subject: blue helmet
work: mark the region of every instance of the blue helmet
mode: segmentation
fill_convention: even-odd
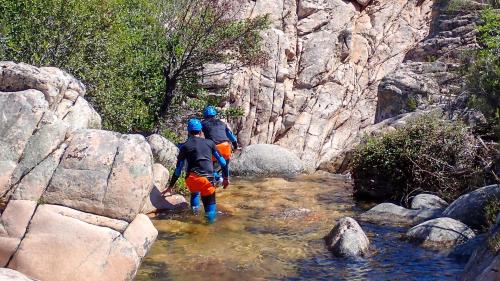
[[[203,113],[205,118],[212,117],[216,116],[217,115],[217,111],[214,106],[209,106],[205,107],[205,108]]]
[[[202,130],[202,126],[201,121],[195,118],[188,120],[187,131],[190,132],[198,132]]]

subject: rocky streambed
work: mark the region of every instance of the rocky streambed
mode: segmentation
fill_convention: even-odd
[[[235,179],[232,188],[218,192],[219,219],[214,225],[206,225],[202,216],[196,216],[187,211],[165,213],[152,221],[160,234],[145,259],[135,280],[205,280],[209,278],[218,280],[456,280],[463,270],[466,262],[449,256],[451,249],[441,250],[422,247],[403,238],[408,228],[396,226],[374,224],[360,220],[360,215],[372,206],[353,201],[350,181],[345,178],[328,174],[315,174],[288,180],[277,178],[270,178],[255,180]],[[370,241],[368,254],[364,257],[355,258],[335,257],[327,248],[323,238],[341,218],[347,216],[356,218]]]

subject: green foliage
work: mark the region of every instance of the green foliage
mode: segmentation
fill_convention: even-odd
[[[244,65],[256,64],[262,61],[263,55],[260,46],[260,32],[268,25],[267,16],[241,20],[236,17],[237,6],[231,1],[191,0],[62,0],[0,0],[0,60],[10,60],[40,66],[53,66],[66,70],[87,85],[88,98],[103,118],[104,128],[122,132],[146,132],[157,131],[171,137],[172,129],[163,117],[167,114],[175,116],[186,107],[199,108],[203,105],[212,103],[199,84],[200,78],[232,71]],[[208,63],[223,63],[228,66],[214,74],[205,71],[204,66]],[[172,102],[178,110],[168,110]]]
[[[0,0],[0,59],[27,63],[38,66],[53,66],[61,68],[74,75],[88,86],[88,96],[103,118],[104,127],[123,132],[145,131],[152,128],[157,100],[157,95],[163,91],[164,84],[161,71],[162,47],[164,43],[163,30],[158,17],[162,1],[136,0],[111,0],[107,1],[93,0]]]
[[[407,103],[407,107],[410,112],[412,112],[416,110],[418,106],[418,102],[415,98],[411,97],[409,99],[408,97]]]
[[[436,194],[447,200],[453,200],[473,186],[482,186],[485,178],[483,167],[487,165],[483,160],[488,158],[487,153],[467,128],[462,125],[445,121],[433,116],[422,116],[410,122],[404,127],[381,136],[367,137],[355,150],[351,167],[355,188],[355,196],[360,197],[368,197],[383,200],[405,201],[416,193],[426,192]]]
[[[500,233],[494,233],[496,234],[492,234],[488,239],[488,246],[490,250],[496,253],[498,253],[499,250],[500,252]]]
[[[473,59],[469,61],[466,65],[467,86],[472,95],[469,104],[469,106],[479,109],[486,117],[488,121],[488,127],[484,129],[485,133],[492,135],[496,140],[500,140],[500,12],[488,9],[482,12],[482,20],[478,28],[478,38],[481,48],[473,53]]]
[[[167,28],[166,39],[166,47],[163,55],[164,59],[163,64],[167,88],[165,94],[161,99],[160,116],[164,117],[170,110],[171,105],[179,95],[187,95],[192,98],[197,98],[203,94],[198,83],[201,77],[207,77],[227,73],[246,65],[254,65],[264,62],[265,57],[261,47],[261,39],[260,32],[269,26],[268,16],[260,16],[249,19],[238,19],[238,3],[231,0],[214,1],[210,0],[171,0],[167,6],[162,20]],[[207,65],[216,63],[220,66],[214,69],[206,68]]]
[[[469,0],[450,0],[446,9],[446,10],[451,12],[464,11],[468,11],[476,9],[480,8],[479,7],[476,2]]]
[[[495,224],[498,213],[499,215],[500,209],[500,196],[494,196],[490,198],[489,198],[485,205],[484,210],[487,220],[488,225],[490,226],[494,224]]]

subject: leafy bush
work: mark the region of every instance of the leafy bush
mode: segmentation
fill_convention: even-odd
[[[484,208],[484,210],[487,220],[489,226],[494,225],[496,221],[497,215],[499,214],[500,210],[500,196],[494,196],[490,198],[489,198]]]
[[[407,201],[409,197],[422,192],[432,193],[451,201],[474,186],[483,186],[486,174],[484,169],[488,161],[488,152],[465,126],[442,120],[434,116],[426,115],[409,122],[406,126],[381,136],[373,137],[367,137],[355,150],[351,167],[354,184],[355,195],[359,198],[367,197],[382,200]]]
[[[164,31],[158,19],[162,1],[136,0],[111,0],[107,1],[91,0],[0,0],[0,60],[10,60],[40,66],[53,66],[61,68],[74,75],[88,86],[88,94],[92,103],[102,116],[105,128],[125,132],[144,131],[152,128],[153,117],[155,113],[156,95],[165,89],[161,69],[161,51],[164,44]]]
[[[496,140],[500,140],[500,12],[489,9],[483,12],[481,22],[478,27],[478,38],[481,48],[473,53],[472,59],[465,65],[468,91],[472,94],[469,105],[480,110],[484,114],[488,121],[488,125],[479,132],[483,134],[489,135]]]

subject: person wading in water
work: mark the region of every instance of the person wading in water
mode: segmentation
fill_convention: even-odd
[[[186,179],[186,184],[191,194],[191,207],[194,212],[198,211],[200,207],[200,195],[205,211],[205,215],[209,223],[214,223],[217,214],[216,205],[215,187],[213,183],[214,179],[214,173],[212,157],[216,159],[222,169],[223,180],[222,184],[225,189],[229,186],[229,171],[226,161],[219,152],[214,141],[203,138],[201,121],[197,119],[189,119],[187,129],[189,137],[187,141],[181,145],[174,174],[170,180],[168,188],[162,192],[163,195],[170,193],[173,187],[180,176],[185,163],[183,162],[187,161]]]
[[[218,150],[222,156],[226,161],[229,170],[229,164],[232,155],[233,149],[235,150],[239,148],[236,137],[233,133],[228,127],[226,123],[217,118],[217,110],[212,106],[208,106],[204,108],[203,116],[204,114],[204,119],[202,123],[202,130],[206,139],[211,139],[216,145]],[[217,172],[213,176],[218,180],[219,175]],[[212,158],[212,161],[216,162],[216,158]]]

